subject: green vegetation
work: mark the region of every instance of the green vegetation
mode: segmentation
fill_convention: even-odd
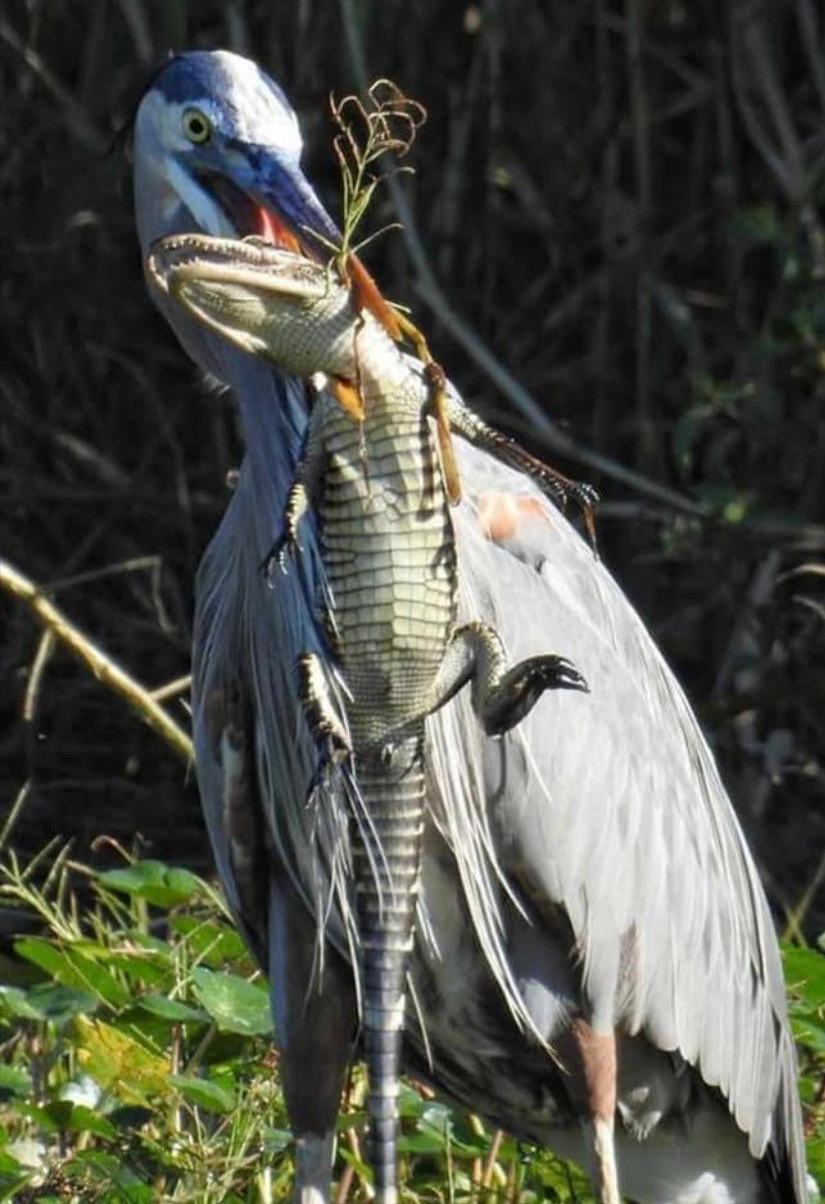
[[[266,989],[231,922],[221,896],[199,876],[152,860],[127,860],[122,868],[95,873],[52,848],[24,870],[12,853],[0,868],[0,905],[11,908],[23,928],[36,921],[36,931],[14,941],[14,959],[4,958],[0,995],[0,1201],[35,1204],[96,1200],[101,1204],[152,1204],[172,1200],[197,1204],[262,1204],[287,1198],[291,1180],[291,1141],[279,1086]],[[477,1117],[449,1109],[422,1086],[406,1085],[403,1097],[402,1181],[406,1200],[530,1203],[588,1201],[585,1179],[550,1154],[490,1131]],[[825,1187],[825,957],[811,948],[786,947],[785,966],[801,1060],[801,1088],[807,1111],[810,1169]],[[355,1070],[339,1122],[338,1202],[368,1200],[369,1171],[360,1158],[364,1126],[362,1074]]]
[[[266,989],[231,924],[220,896],[196,875],[149,860],[130,863],[124,868],[94,874],[69,860],[65,852],[57,856],[44,884],[36,887],[37,864],[22,871],[13,855],[3,867],[0,900],[40,923],[43,934],[18,938],[0,990],[0,1199],[43,1204],[74,1199],[136,1204],[168,1200],[221,1204],[285,1199],[291,1178],[290,1138],[279,1088]],[[477,1118],[454,1113],[424,1090],[406,1087],[402,1104],[404,1176],[410,1198],[449,1199],[584,1199],[583,1180],[554,1159],[489,1132]],[[356,1071],[340,1121],[339,1197],[366,1200],[369,1172],[361,1160],[363,1080]],[[82,883],[83,905],[68,884]]]

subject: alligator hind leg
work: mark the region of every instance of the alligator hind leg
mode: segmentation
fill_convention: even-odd
[[[473,706],[488,735],[502,734],[514,726],[530,711],[544,691],[550,689],[571,689],[588,692],[587,683],[571,663],[561,656],[545,655],[531,657],[508,668],[501,640],[492,628],[480,622],[473,622],[458,628],[450,641],[429,700],[428,713],[437,709],[449,700],[466,682],[471,682]]]
[[[313,653],[305,653],[299,657],[297,665],[299,678],[299,696],[309,728],[317,744],[324,752],[328,760],[334,764],[339,764],[349,759],[353,751],[348,735],[336,711],[329,689],[328,683],[319,657]]]

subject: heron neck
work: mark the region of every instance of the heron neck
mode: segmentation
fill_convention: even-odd
[[[246,451],[243,472],[259,511],[274,534],[279,529],[286,495],[294,479],[295,467],[305,432],[307,415],[304,386],[300,381],[262,362],[256,361],[240,352],[227,348],[220,376],[229,386],[239,409]]]

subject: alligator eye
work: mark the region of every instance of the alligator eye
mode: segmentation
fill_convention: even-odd
[[[202,110],[192,107],[184,110],[182,117],[182,125],[185,136],[193,143],[202,144],[208,141],[211,136],[212,128],[210,120]]]

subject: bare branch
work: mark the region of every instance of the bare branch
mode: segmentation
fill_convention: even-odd
[[[40,588],[6,561],[0,559],[0,587],[22,600],[45,628],[64,644],[89,668],[96,678],[124,700],[131,709],[188,764],[194,755],[191,739],[169,716],[146,689],[127,673],[72,624]]]

